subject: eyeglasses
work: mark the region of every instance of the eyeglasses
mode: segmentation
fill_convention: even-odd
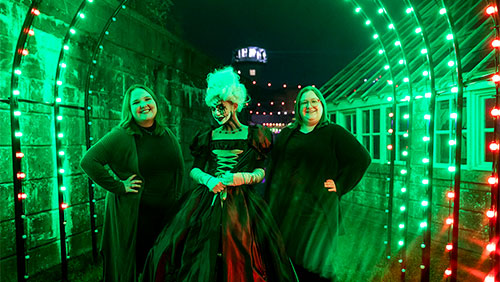
[[[306,100],[302,101],[299,103],[300,107],[303,107],[308,105],[309,104],[314,107],[319,105],[320,104],[320,100],[318,99],[312,99],[310,100]]]

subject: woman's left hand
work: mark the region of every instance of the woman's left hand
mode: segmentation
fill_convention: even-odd
[[[324,187],[327,188],[329,192],[335,192],[337,191],[335,182],[331,179],[327,179],[324,183]]]
[[[219,176],[220,179],[222,183],[223,184],[227,186],[235,186],[240,185],[242,184],[234,183],[239,181],[235,181],[235,174],[232,173],[228,171],[226,171],[223,175]]]

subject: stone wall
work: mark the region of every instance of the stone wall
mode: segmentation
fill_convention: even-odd
[[[171,33],[168,29],[178,30],[178,25],[167,15],[172,5],[171,1],[150,0],[146,1],[131,1],[116,17],[103,41],[90,85],[90,104],[93,108],[91,134],[95,142],[119,122],[122,96],[130,84],[141,83],[153,88],[159,98],[161,108],[169,126],[179,138],[188,168],[191,160],[188,145],[193,135],[203,124],[207,124],[208,113],[203,103],[204,77],[217,63]],[[24,156],[22,167],[27,176],[23,182],[23,188],[27,196],[23,206],[26,214],[25,229],[27,237],[27,269],[30,276],[60,263],[59,225],[54,136],[54,121],[53,108],[56,67],[63,39],[81,1],[43,1],[39,9],[41,14],[33,20],[34,36],[29,37],[26,47],[30,53],[21,60],[20,98],[30,102],[20,102],[22,135],[21,140]],[[10,83],[15,46],[31,1],[15,0],[0,1],[0,100],[0,145],[0,233],[1,237],[0,254],[1,281],[14,281],[16,277],[16,265],[13,186],[12,175],[10,116],[8,100],[11,92]],[[78,164],[85,151],[85,127],[83,111],[79,109],[63,108],[61,129],[64,134],[63,148],[66,152],[63,166],[65,170],[64,184],[67,188],[65,201],[69,206],[65,212],[68,255],[71,259],[91,251],[89,200],[87,181]],[[69,41],[70,48],[65,54],[64,61],[67,65],[61,76],[62,104],[84,107],[84,89],[92,51],[105,24],[120,2],[112,0],[88,2],[84,10],[85,19],[78,21],[74,27],[76,31]],[[102,227],[105,190],[95,189],[98,233]]]

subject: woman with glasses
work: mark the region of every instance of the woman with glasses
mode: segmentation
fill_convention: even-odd
[[[302,89],[296,98],[295,111],[295,121],[288,127],[283,129],[278,136],[272,152],[266,183],[266,198],[284,238],[287,252],[291,256],[300,281],[336,281],[333,263],[335,258],[336,238],[341,229],[340,222],[341,218],[340,201],[342,196],[353,189],[361,179],[371,161],[369,154],[353,135],[339,125],[331,123],[327,118],[326,103],[320,91],[314,87],[309,86]]]

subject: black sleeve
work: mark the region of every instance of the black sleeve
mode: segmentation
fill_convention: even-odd
[[[337,192],[341,195],[345,194],[353,189],[360,181],[371,162],[371,158],[369,153],[363,145],[359,143],[357,139],[348,131],[339,125],[331,125],[334,131],[333,136],[335,144],[334,148],[338,164],[338,170],[337,178],[334,179],[337,187]]]
[[[208,160],[209,154],[209,145],[211,130],[209,131],[201,132],[201,131],[196,134],[190,146],[190,150],[194,160],[192,168],[198,168],[205,171],[205,166]]]
[[[114,178],[105,166],[111,162],[112,162],[112,149],[116,148],[117,139],[114,132],[111,132],[106,135],[88,150],[80,162],[80,166],[90,179],[103,188],[113,193],[120,194],[125,194],[125,188],[122,182]]]
[[[262,125],[258,125],[252,129],[253,131],[251,136],[252,140],[252,144],[257,150],[259,152],[256,166],[258,168],[265,168],[265,161],[272,148],[272,135],[271,131],[267,128],[260,126]]]

